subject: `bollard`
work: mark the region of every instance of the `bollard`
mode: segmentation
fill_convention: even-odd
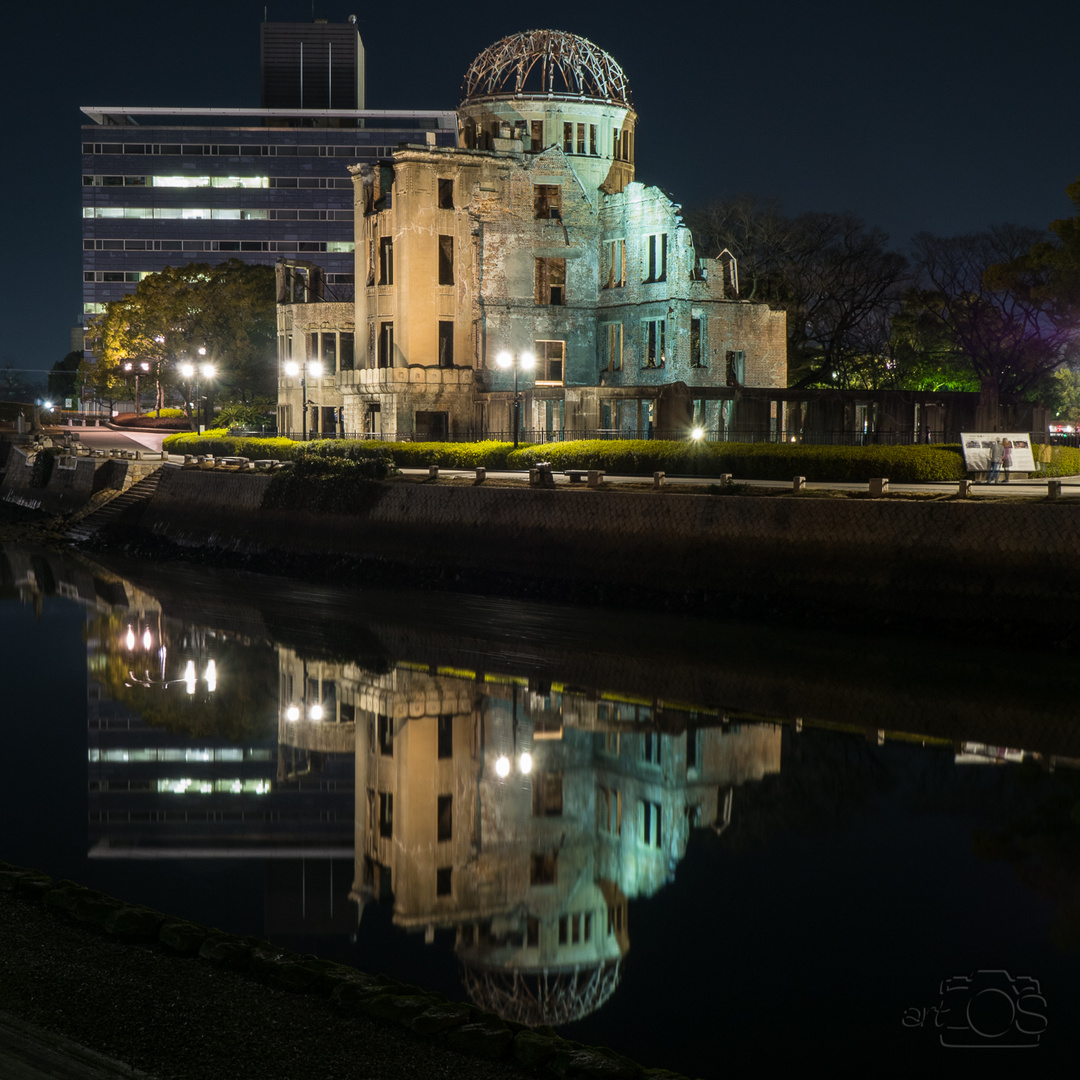
[[[428,478],[431,480],[437,480],[439,476],[439,465],[429,465],[429,473]]]
[[[664,486],[666,473],[662,471],[655,471],[653,475],[654,488],[658,489]]]
[[[870,497],[874,498],[881,497],[888,494],[888,484],[889,482],[887,478],[871,478],[869,482],[869,491]]]
[[[806,478],[803,476],[795,476],[793,479],[793,486],[792,490],[795,492],[800,492],[804,490],[806,482]]]
[[[1061,496],[1062,481],[1058,480],[1050,480],[1048,483],[1048,488],[1047,492],[1048,498],[1055,499]]]
[[[722,486],[727,486],[731,485],[732,481],[732,474],[722,473],[719,477],[719,481]]]
[[[475,484],[482,484],[486,479],[486,467],[476,467],[475,472]]]
[[[604,470],[588,470],[587,484],[589,488],[598,488],[604,477]]]
[[[972,481],[965,479],[959,481],[958,495],[964,499],[970,496],[973,483]]]

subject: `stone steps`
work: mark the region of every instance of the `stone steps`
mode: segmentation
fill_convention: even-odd
[[[131,507],[147,501],[156,493],[164,467],[160,467],[133,485],[125,491],[95,508],[91,509],[83,516],[71,524],[67,532],[69,538],[75,540],[85,540],[116,519]]]

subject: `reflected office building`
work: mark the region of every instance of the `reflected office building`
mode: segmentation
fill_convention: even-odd
[[[383,675],[349,665],[320,665],[317,680],[303,660],[282,649],[281,746],[298,760],[341,750],[354,739],[356,804],[355,879],[352,894],[361,911],[370,901],[392,905],[394,924],[434,941],[436,931],[453,929],[467,991],[478,1005],[523,1023],[560,1025],[581,1018],[602,1005],[616,988],[629,947],[628,900],[650,896],[673,878],[693,828],[724,829],[731,817],[735,788],[780,768],[780,727],[728,725],[719,716],[505,677],[399,664]]]

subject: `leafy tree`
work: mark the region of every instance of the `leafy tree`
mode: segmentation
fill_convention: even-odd
[[[1015,225],[1001,225],[982,233],[943,238],[921,233],[914,240],[914,257],[919,287],[907,297],[909,310],[931,328],[944,348],[941,357],[952,364],[969,368],[979,380],[984,406],[995,417],[999,403],[1013,404],[1038,391],[1068,356],[1069,334],[1063,323],[1055,321],[1052,305],[1032,287],[1019,287],[1018,278],[1008,279],[997,268],[1014,264],[1046,235],[1037,230]]]
[[[1065,367],[1056,371],[1045,392],[1045,400],[1055,422],[1080,428],[1080,372],[1072,368]]]
[[[688,216],[700,249],[717,254],[727,247],[737,259],[741,297],[765,302],[788,313],[788,353],[789,383],[799,386],[875,387],[896,383],[888,345],[890,315],[898,309],[907,278],[907,262],[903,255],[886,250],[887,236],[878,228],[869,228],[853,214],[808,213],[792,218],[784,216],[775,202],[746,197],[718,202]]]
[[[53,365],[48,377],[48,394],[55,399],[76,398],[78,394],[78,372],[83,359],[83,354],[81,350],[75,350],[67,354],[64,358]]]
[[[271,267],[250,265],[235,258],[216,266],[193,263],[181,268],[170,268],[142,279],[133,293],[107,305],[104,313],[91,322],[91,342],[97,360],[84,366],[88,378],[94,386],[115,390],[125,379],[124,364],[146,363],[157,384],[159,408],[171,388],[178,393],[182,378],[178,367],[185,359],[193,363],[211,362],[217,370],[215,385],[224,396],[245,399],[259,393],[274,393],[274,367],[271,361],[276,335],[274,272]]]

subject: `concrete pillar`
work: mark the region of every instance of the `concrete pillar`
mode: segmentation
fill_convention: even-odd
[[[881,497],[888,494],[888,478],[871,478],[869,482],[869,493],[872,498]]]
[[[967,479],[959,481],[958,495],[963,498],[966,498],[970,496],[973,482]]]
[[[653,475],[654,488],[658,489],[664,486],[666,473],[662,471],[655,471]]]
[[[719,482],[722,486],[726,486],[732,484],[732,474],[726,473],[722,473],[719,477]]]
[[[429,465],[429,479],[433,480],[437,480],[439,476],[439,465]]]
[[[793,479],[793,486],[792,490],[795,492],[800,492],[805,489],[806,479],[804,476],[795,476]]]
[[[1048,498],[1055,499],[1061,496],[1062,481],[1058,480],[1050,480],[1048,483],[1048,488],[1047,492]]]
[[[476,472],[475,481],[478,484],[483,483],[486,479],[486,467],[476,467],[475,474]]]
[[[593,488],[597,488],[602,482],[604,478],[604,470],[589,470],[587,480],[588,487]]]

